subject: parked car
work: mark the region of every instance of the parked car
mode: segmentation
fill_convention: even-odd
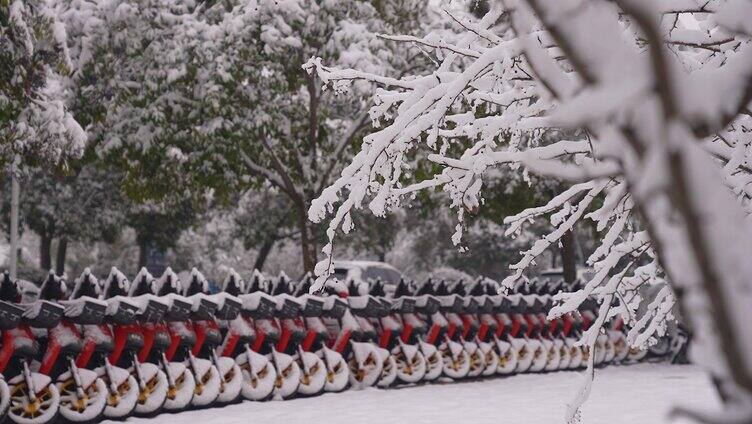
[[[563,269],[561,268],[547,268],[549,269],[542,270],[539,275],[539,278],[543,279],[556,280],[563,280],[564,276]],[[587,267],[578,267],[576,271],[577,277],[580,281],[586,282],[590,280],[594,275],[594,269]]]
[[[395,290],[397,285],[404,276],[401,272],[391,265],[383,262],[371,261],[334,261],[334,272],[333,277],[342,282],[357,281],[380,280],[384,285],[384,289],[387,295],[391,295]]]

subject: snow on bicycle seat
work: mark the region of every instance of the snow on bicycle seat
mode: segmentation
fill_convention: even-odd
[[[125,325],[131,324],[135,322],[141,310],[137,302],[132,299],[122,296],[117,296],[112,298],[106,299],[107,304],[107,308],[105,312],[105,320],[110,323],[114,324]]]
[[[347,298],[348,304],[353,314],[357,316],[366,317],[377,317],[383,305],[372,296],[368,295],[363,295],[361,296],[351,296]]]
[[[508,295],[497,295],[492,298],[494,302],[494,312],[499,313],[511,313],[512,303]]]
[[[0,330],[9,330],[18,327],[21,321],[24,309],[19,306],[10,302],[4,301],[0,301]]]
[[[83,296],[75,299],[58,301],[64,308],[64,317],[69,321],[75,324],[86,325],[94,325],[102,323],[104,319],[107,306],[107,302],[87,296]]]
[[[324,316],[329,318],[340,319],[344,316],[348,308],[348,304],[346,300],[336,296],[329,296],[324,298],[323,309],[322,311]]]
[[[86,325],[93,325],[100,324],[104,319],[107,306],[107,302],[99,299],[101,292],[98,280],[91,272],[90,268],[85,268],[81,275],[74,282],[74,288],[68,300],[59,299],[59,303],[64,306],[64,317],[69,321],[75,324]]]
[[[478,312],[484,314],[489,314],[493,312],[495,306],[494,302],[489,295],[483,295],[475,298],[479,302]]]
[[[209,295],[198,293],[186,298],[192,303],[190,314],[191,319],[202,320],[206,320],[213,319],[219,305],[217,301]]]
[[[47,300],[37,300],[36,302],[29,304],[24,304],[20,305],[24,310],[22,317],[23,322],[34,328],[52,328],[58,325],[62,319],[65,308],[61,305]]]
[[[390,299],[391,303],[391,312],[398,313],[413,313],[416,309],[417,299],[413,297],[405,296],[396,298]]]
[[[427,315],[433,315],[440,309],[441,303],[435,296],[426,294],[416,297],[416,310]]]
[[[217,308],[215,314],[215,318],[222,320],[232,320],[238,317],[242,308],[242,302],[240,298],[225,292],[221,292],[210,296],[217,304]]]
[[[238,317],[242,310],[243,302],[240,298],[241,294],[245,292],[246,285],[241,276],[235,270],[230,269],[227,277],[222,284],[221,291],[213,296],[218,301],[218,308],[216,315],[216,319],[231,321]]]
[[[168,267],[160,278],[154,281],[152,285],[153,292],[163,300],[167,305],[167,311],[164,317],[165,320],[174,322],[179,321],[186,321],[189,319],[193,303],[181,294],[183,290],[181,282],[178,276]]]
[[[168,310],[169,306],[166,300],[150,294],[144,294],[139,296],[129,299],[132,303],[136,304],[139,308],[136,315],[137,320],[140,321],[150,323],[156,323],[163,320]]]
[[[493,305],[492,312],[494,312],[499,313],[504,311],[502,311],[504,304],[504,299],[506,299],[506,296],[499,294],[495,295],[489,295],[488,298],[491,301]]]
[[[126,325],[134,323],[140,310],[138,303],[127,297],[130,289],[130,284],[125,275],[115,267],[112,267],[110,272],[104,283],[102,291],[102,297],[107,303],[107,308],[105,312],[105,321],[112,324]]]
[[[290,319],[295,318],[301,315],[302,305],[297,299],[288,294],[284,293],[274,297],[276,301],[276,311],[275,316],[284,319]]]
[[[15,328],[20,324],[24,309],[16,304],[21,298],[21,293],[17,283],[11,279],[8,271],[5,271],[0,282],[0,330],[7,330]]]
[[[547,302],[547,296],[538,294],[535,294],[534,297],[533,308],[533,312],[538,313],[542,313],[545,311]]]
[[[303,306],[302,315],[306,317],[318,317],[322,315],[325,299],[318,296],[307,294],[303,294],[299,299]]]
[[[525,310],[528,312],[537,313],[540,306],[540,303],[537,295],[532,294],[522,296],[523,302],[520,303],[525,305],[527,309]]]
[[[261,291],[257,291],[252,293],[246,294],[239,296],[242,303],[242,312],[244,315],[254,319],[267,319],[273,317],[277,305],[275,299],[271,296]]]
[[[440,309],[445,312],[449,312],[460,313],[463,308],[463,301],[460,296],[455,294],[447,295],[436,296],[440,303]]]
[[[461,311],[465,314],[473,314],[477,313],[480,305],[478,301],[473,297],[467,297],[462,300],[462,307]]]
[[[134,279],[128,290],[129,301],[137,306],[138,310],[136,314],[137,321],[149,323],[156,323],[162,321],[168,309],[168,304],[165,299],[161,299],[153,294],[155,281],[154,277],[150,274],[146,268],[142,268]]]
[[[219,306],[217,301],[210,293],[208,282],[201,272],[195,266],[191,271],[188,281],[183,283],[184,290],[182,294],[192,303],[190,314],[191,318],[198,320],[206,320],[213,319],[215,313]]]
[[[183,296],[173,293],[169,293],[161,297],[168,305],[167,311],[164,318],[167,321],[186,321],[190,318],[193,305],[193,302],[189,299]]]
[[[376,313],[378,317],[385,317],[389,315],[391,311],[392,307],[392,301],[383,297],[376,297],[375,300],[379,303],[379,307]]]
[[[156,296],[149,294],[143,295],[147,302],[146,306],[151,306],[156,308],[154,309],[163,309],[157,304],[160,303],[165,305],[162,319],[169,321],[184,321],[188,319],[192,305],[191,301],[175,292],[161,290],[157,284],[157,292]],[[166,283],[162,288],[170,286]]]
[[[221,292],[229,294],[235,296],[245,293],[246,283],[242,278],[234,269],[230,268],[228,275],[223,282],[221,286]]]
[[[510,302],[510,311],[515,313],[519,313],[523,311],[526,307],[525,303],[523,300],[523,295],[518,293],[507,296]]]
[[[548,314],[553,307],[554,305],[554,300],[552,296],[550,295],[542,295],[541,294],[540,299],[543,304],[542,311],[543,313]]]

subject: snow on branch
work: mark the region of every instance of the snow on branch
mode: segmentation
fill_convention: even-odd
[[[365,138],[360,152],[309,209],[310,220],[320,221],[330,216],[324,260],[317,265],[314,291],[322,287],[332,270],[331,248],[337,232],[352,230],[351,212],[367,203],[372,212],[382,216],[416,190],[442,189],[459,220],[453,241],[459,245],[466,214],[482,207],[484,180],[495,168],[558,180],[564,189],[543,205],[504,219],[510,237],[532,220],[548,220],[552,230],[527,250],[503,284],[509,288],[547,250],[584,219],[592,221],[602,236],[588,260],[596,272],[579,290],[558,295],[550,317],[574,311],[588,298],[600,303],[599,317],[580,342],[591,345],[610,320],[620,318],[629,326],[629,343],[640,348],[660,338],[678,300],[691,309],[691,323],[703,336],[702,348],[714,375],[752,397],[752,335],[738,324],[749,321],[748,306],[752,300],[747,281],[752,272],[752,230],[750,226],[751,173],[752,27],[748,24],[749,0],[505,0],[493,3],[490,12],[479,21],[456,11],[447,14],[454,26],[450,31],[423,36],[383,36],[392,41],[431,50],[440,61],[433,72],[396,78],[352,69],[332,69],[313,57],[304,68],[317,74],[325,85],[343,93],[353,80],[367,81],[377,86],[370,115],[376,130]],[[566,417],[577,422],[592,379],[586,379]],[[415,170],[429,168],[435,172],[416,181]],[[666,282],[688,294],[679,298]],[[645,287],[664,287],[646,293]]]

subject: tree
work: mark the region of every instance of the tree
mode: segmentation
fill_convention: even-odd
[[[466,231],[468,235],[464,241],[462,251],[451,242],[451,236],[455,229],[456,221],[449,211],[439,208],[431,210],[427,208],[418,212],[404,212],[400,226],[405,228],[395,237],[394,246],[387,257],[389,262],[411,277],[433,274],[436,269],[450,267],[473,277],[484,276],[496,279],[503,277],[504,271],[526,240],[522,239],[511,241],[504,237],[502,227],[491,220],[479,217],[469,224]],[[355,237],[362,232],[368,234],[373,230],[363,227],[359,221],[355,220],[357,231],[352,232],[347,238]],[[366,249],[367,237],[365,235],[362,249]],[[386,221],[380,218],[371,218],[375,221]]]
[[[175,246],[179,239],[181,232],[191,227],[202,210],[190,198],[177,203],[157,203],[149,202],[138,204],[132,204],[130,209],[127,213],[127,224],[136,231],[136,240],[139,250],[138,268],[146,266],[148,262],[148,255],[153,249],[162,252]]]
[[[28,166],[33,166],[43,161],[56,163],[71,155],[81,155],[86,139],[84,131],[64,106],[62,86],[70,65],[66,41],[65,29],[57,19],[57,11],[46,1],[3,0],[0,4],[0,103],[0,163],[6,165],[16,160],[19,172]]]
[[[549,178],[542,178],[536,175],[524,175],[517,170],[501,168],[484,174],[484,187],[483,205],[477,212],[476,217],[469,216],[466,226],[468,230],[476,230],[468,237],[463,237],[464,242],[469,245],[469,251],[484,249],[483,245],[489,242],[498,245],[487,253],[492,261],[495,252],[499,252],[505,266],[501,267],[497,266],[492,272],[487,271],[482,274],[502,279],[513,262],[510,261],[521,248],[530,249],[531,240],[550,231],[550,224],[543,219],[534,226],[527,225],[525,236],[518,240],[509,240],[499,226],[507,217],[516,215],[527,209],[548,201],[561,191],[562,184]],[[550,265],[539,264],[541,268],[548,266],[555,268],[560,266],[566,283],[572,283],[577,277],[577,264],[585,260],[577,256],[576,227],[563,235],[560,243],[549,248],[552,260]],[[492,222],[484,224],[487,230],[479,230],[473,221],[487,220]],[[562,137],[562,134],[552,134],[548,137],[557,138]],[[483,253],[476,252],[469,255],[482,255]]]
[[[418,17],[424,7],[423,2],[364,1],[332,2],[300,1],[287,3],[288,7],[263,9],[249,19],[240,32],[225,36],[232,41],[231,56],[225,55],[226,47],[221,50],[223,61],[206,61],[233,77],[221,86],[229,90],[222,96],[225,106],[218,109],[223,120],[218,136],[232,143],[243,167],[237,172],[274,186],[288,198],[296,214],[305,271],[312,271],[316,260],[316,230],[305,217],[312,201],[339,171],[342,157],[348,157],[354,145],[358,143],[369,120],[363,92],[351,98],[336,97],[332,92],[321,90],[316,75],[302,71],[301,66],[312,54],[344,66],[365,66],[371,69],[406,71],[409,67],[422,64],[417,53],[407,57],[391,47],[376,35],[381,32],[394,32],[401,25],[420,25]],[[236,15],[247,14],[248,6],[234,9]],[[269,20],[279,22],[274,28],[263,24]],[[246,80],[248,89],[238,90]],[[255,109],[252,115],[248,117],[248,109]],[[221,71],[214,75],[225,76]]]
[[[592,346],[603,325],[618,314],[630,325],[628,340],[634,346],[645,346],[663,333],[676,296],[696,336],[696,359],[710,369],[728,413],[740,422],[749,421],[752,392],[752,334],[744,328],[749,317],[752,231],[747,221],[750,206],[748,189],[750,148],[748,107],[752,96],[752,27],[744,17],[752,14],[752,3],[745,1],[652,1],[505,0],[495,3],[479,22],[451,11],[453,20],[460,24],[457,38],[401,38],[434,51],[444,59],[430,75],[391,78],[356,70],[333,70],[312,59],[307,68],[326,84],[340,87],[354,80],[374,81],[382,86],[371,118],[390,123],[364,139],[363,146],[336,182],[326,189],[310,208],[310,219],[321,220],[339,203],[329,226],[330,239],[340,227],[346,232],[351,229],[350,213],[368,197],[370,209],[379,216],[415,190],[442,187],[461,221],[480,207],[485,174],[501,166],[562,181],[567,186],[543,206],[532,208],[505,219],[509,236],[519,232],[528,221],[548,215],[554,230],[527,249],[504,283],[509,286],[547,249],[582,220],[591,220],[603,236],[589,260],[597,272],[580,291],[559,294],[551,318],[575,309],[591,295],[600,303],[599,317],[580,342]],[[403,176],[412,168],[403,158],[429,143],[422,160],[441,165],[441,171],[417,183],[403,186]],[[584,384],[566,413],[568,421],[578,421],[593,378],[592,354]],[[641,286],[665,280],[674,288],[659,290],[644,313],[637,315]],[[459,139],[472,142],[461,154],[451,155],[439,147]],[[332,270],[328,257],[317,265],[319,285]],[[573,136],[549,141],[541,136],[555,129],[566,129]],[[706,423],[714,420],[697,412],[676,410]],[[453,240],[459,242],[463,227],[459,224]]]
[[[85,158],[87,164],[107,169],[119,177],[115,191],[127,201],[122,210],[127,222],[136,232],[136,239],[139,249],[139,266],[145,265],[151,250],[163,251],[176,245],[182,231],[194,224],[197,217],[206,205],[206,183],[225,173],[221,164],[204,160],[203,156],[191,161],[188,156],[199,154],[191,149],[195,140],[196,117],[190,115],[190,96],[176,80],[186,77],[180,72],[193,63],[189,54],[180,43],[185,31],[190,31],[195,4],[166,0],[155,1],[125,0],[103,2],[88,0],[67,1],[61,17],[71,35],[70,54],[72,58],[73,71],[67,87],[66,101],[78,120],[86,124],[91,142]],[[214,184],[218,187],[233,189],[228,185]]]
[[[268,257],[276,244],[300,236],[299,230],[296,229],[298,221],[294,207],[290,203],[289,198],[274,187],[259,191],[248,191],[240,198],[230,220],[235,224],[231,235],[241,240],[245,249],[257,249],[257,254],[252,269],[262,271]]]
[[[398,70],[403,73],[429,62],[418,50],[408,56],[377,35],[381,33],[411,31],[432,17],[421,0],[339,1],[288,0],[281,2],[198,2],[123,0],[108,3],[76,0],[65,15],[69,26],[87,30],[71,50],[82,60],[76,71],[78,87],[72,92],[100,97],[106,106],[92,110],[90,131],[99,155],[124,172],[124,191],[137,201],[161,201],[165,198],[197,197],[209,189],[217,199],[231,201],[237,192],[271,186],[286,198],[295,214],[305,269],[312,270],[316,260],[317,229],[305,218],[311,202],[341,169],[341,157],[349,157],[369,123],[364,90],[358,98],[342,98],[321,90],[317,77],[300,68],[314,54],[343,66],[362,66],[372,70]]]
[[[298,236],[295,212],[292,208],[287,197],[279,193],[274,187],[258,190],[248,190],[225,204],[213,204],[196,217],[194,225],[182,234],[174,252],[174,263],[187,268],[198,266],[210,277],[218,278],[230,268],[238,270],[263,270],[274,250],[279,249]]]
[[[378,261],[386,262],[387,254],[391,252],[393,248],[399,233],[403,230],[402,221],[404,218],[404,213],[395,212],[394,214],[384,217],[374,217],[373,215],[365,213],[354,216],[354,221],[361,230],[358,234],[352,234],[350,240],[346,241],[348,247],[353,251],[362,254],[369,254],[375,256]]]
[[[118,236],[124,224],[127,205],[119,189],[117,175],[105,170],[99,169],[91,164],[65,172],[47,169],[37,171],[29,175],[26,194],[22,200],[20,209],[24,224],[40,236],[40,268],[45,271],[50,270],[52,266],[52,241],[57,239],[57,250],[55,268],[57,275],[63,275],[68,244],[77,241],[91,243],[98,241],[113,242]],[[3,211],[8,213],[9,205],[3,202]],[[72,166],[81,165],[81,160],[72,161]]]
[[[408,58],[376,35],[380,32],[391,32],[407,21],[412,29],[426,10],[422,1],[334,1],[290,0],[282,2],[204,2],[193,10],[165,1],[150,4],[143,8],[126,8],[134,13],[127,21],[134,40],[149,40],[138,44],[124,37],[115,39],[135,48],[134,56],[144,71],[136,75],[136,66],[126,67],[128,78],[118,77],[144,88],[116,87],[113,108],[108,114],[106,127],[109,137],[103,148],[126,170],[126,185],[129,191],[153,198],[174,194],[175,187],[189,187],[194,190],[212,188],[216,197],[231,196],[235,192],[271,186],[286,198],[295,214],[305,269],[312,270],[316,260],[316,228],[305,218],[310,203],[339,172],[342,157],[350,157],[353,146],[358,144],[369,121],[364,93],[358,98],[342,98],[321,90],[317,77],[302,70],[300,66],[314,54],[341,65],[364,66],[372,70],[409,69],[426,61],[418,51]],[[168,26],[160,24],[160,19],[174,24]],[[174,52],[165,59],[164,51]],[[121,1],[128,5],[139,2]]]
[[[188,99],[174,82],[182,76],[180,69],[192,63],[187,51],[179,43],[183,31],[190,31],[192,8],[183,2],[164,0],[156,1],[122,0],[107,2],[76,0],[69,3],[61,15],[74,40],[70,48],[74,69],[68,88],[67,101],[87,127],[96,158],[122,173],[122,188],[136,202],[178,201],[189,195],[195,197],[192,190],[199,180],[211,178],[208,166],[198,169],[186,167],[183,159],[190,151],[180,152],[180,143],[191,146],[193,123],[185,109],[190,105]],[[173,140],[171,149],[164,146],[166,139]]]
[[[64,163],[66,158],[80,156],[86,140],[85,132],[66,109],[62,100],[64,77],[70,66],[64,26],[58,21],[54,3],[43,1],[4,0],[0,4],[0,164],[6,166],[11,163],[11,201],[10,238],[12,251],[10,265],[11,275],[15,278],[19,215],[18,208],[20,192],[18,179],[33,166]]]

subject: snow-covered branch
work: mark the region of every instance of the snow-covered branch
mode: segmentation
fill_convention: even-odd
[[[459,244],[465,215],[481,207],[484,176],[498,167],[561,181],[565,189],[545,204],[506,219],[509,236],[533,219],[548,219],[553,230],[528,249],[503,284],[510,287],[540,255],[582,220],[592,220],[603,235],[589,259],[596,273],[579,291],[559,295],[551,317],[573,311],[586,299],[595,298],[601,305],[599,318],[580,342],[589,344],[610,320],[620,316],[630,328],[629,342],[641,347],[660,338],[677,299],[691,313],[690,324],[703,341],[705,363],[724,384],[724,395],[742,407],[752,398],[752,336],[743,330],[751,295],[744,282],[752,272],[752,263],[744,258],[752,249],[750,221],[750,101],[752,97],[752,47],[748,22],[741,18],[751,8],[748,1],[638,0],[503,0],[479,21],[453,12],[448,16],[456,25],[456,34],[387,37],[395,42],[417,44],[443,58],[432,73],[398,79],[352,69],[333,69],[312,58],[306,67],[340,92],[351,81],[360,80],[379,85],[370,114],[378,130],[366,137],[361,151],[312,205],[308,214],[315,222],[334,212],[327,234],[330,238],[314,289],[322,285],[331,271],[331,243],[338,230],[351,231],[350,213],[367,202],[374,214],[383,215],[406,195],[418,190],[442,188],[460,220],[453,241]],[[682,289],[679,297],[668,287],[643,300],[639,288],[666,283]],[[568,419],[575,420],[590,388],[588,381],[570,409]],[[423,165],[436,172],[416,182],[411,173]]]

